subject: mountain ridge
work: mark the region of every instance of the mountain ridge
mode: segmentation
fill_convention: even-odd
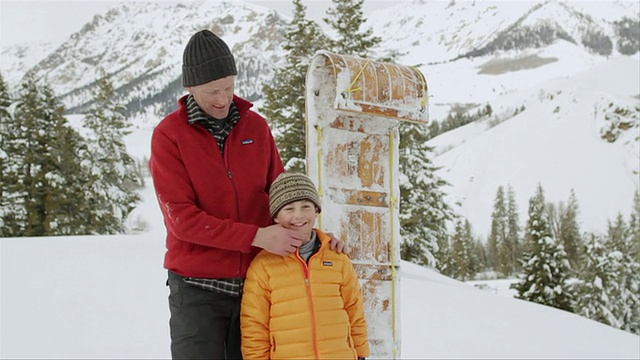
[[[260,96],[261,87],[274,73],[273,63],[279,61],[282,50],[278,47],[285,35],[285,20],[276,12],[260,6],[242,2],[216,2],[198,1],[184,4],[164,3],[122,3],[95,17],[47,56],[32,67],[23,71],[33,73],[38,78],[47,79],[69,113],[82,113],[90,104],[92,91],[101,67],[110,75],[118,96],[125,102],[129,113],[144,118],[152,118],[168,112],[175,104],[175,99],[185,91],[181,85],[181,69],[182,51],[192,33],[199,29],[210,28],[228,41],[237,59],[239,71],[237,87],[240,95],[253,100]],[[189,22],[191,26],[183,26],[183,22]],[[261,77],[261,81],[255,81],[255,76]],[[266,36],[270,41],[262,41]]]
[[[69,113],[82,113],[90,103],[92,90],[99,73],[97,68],[102,66],[111,77],[117,93],[126,104],[130,114],[148,123],[175,108],[175,98],[185,92],[180,83],[180,72],[182,50],[191,33],[201,28],[209,28],[225,38],[236,55],[239,71],[237,88],[240,95],[255,101],[260,100],[262,86],[272,81],[274,70],[283,56],[282,45],[289,19],[274,10],[241,1],[210,2],[201,0],[184,3],[120,3],[95,17],[33,66],[13,48],[2,49],[2,67],[12,71],[8,81],[15,84],[19,71],[34,73],[37,78],[47,78]],[[574,43],[577,47],[590,50],[597,41],[586,42],[579,39],[587,34],[601,34],[595,38],[611,47],[609,56],[617,55],[615,46],[622,39],[612,27],[615,22],[637,14],[638,4],[622,1],[607,2],[607,11],[602,11],[602,6],[594,8],[586,4],[550,0],[531,2],[501,2],[497,1],[449,2],[438,1],[405,3],[372,12],[364,25],[384,40],[375,54],[399,53],[397,62],[420,67],[424,71],[425,65],[483,56],[488,59],[506,54],[542,48],[562,39]],[[636,39],[630,46],[637,52],[640,48]],[[606,58],[606,51],[602,50],[593,57]],[[634,26],[639,27],[637,18]]]

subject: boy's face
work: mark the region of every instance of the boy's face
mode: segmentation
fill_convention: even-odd
[[[295,230],[305,235],[306,235],[304,243],[308,242],[310,240],[312,229],[315,223],[318,213],[316,206],[311,200],[302,200],[294,201],[284,206],[276,215],[274,221],[279,224],[288,229]]]

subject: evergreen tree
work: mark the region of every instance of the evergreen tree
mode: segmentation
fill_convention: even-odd
[[[2,181],[0,185],[2,189],[2,200],[0,204],[2,208],[0,212],[2,225],[0,229],[2,237],[23,236],[26,224],[26,214],[24,204],[24,200],[27,196],[27,192],[21,177],[21,172],[25,148],[26,148],[22,135],[22,125],[9,109],[9,106],[3,107],[3,114],[0,131],[2,132]],[[7,91],[3,91],[3,101],[5,104],[9,96]]]
[[[437,261],[442,261],[444,249],[440,245],[448,242],[447,222],[454,220],[456,216],[450,206],[445,202],[443,188],[449,184],[437,176],[436,172],[438,168],[434,166],[428,155],[432,150],[426,143],[425,136],[426,128],[418,124],[406,123],[400,123],[400,145],[399,168],[401,173],[400,190],[401,199],[400,206],[400,219],[402,240],[401,255],[404,260],[427,266],[437,267]]]
[[[381,38],[374,36],[372,29],[363,30],[362,26],[366,20],[363,15],[362,6],[365,0],[332,0],[333,5],[327,11],[328,17],[323,19],[327,25],[337,33],[337,39],[331,41],[331,49],[337,53],[350,55],[354,55],[365,58],[369,56],[370,50],[381,42]]]
[[[77,230],[68,226],[69,220],[78,214],[69,212],[69,207],[80,202],[76,193],[77,180],[69,175],[74,176],[72,168],[66,166],[70,163],[79,164],[76,149],[67,146],[73,142],[72,138],[80,138],[76,131],[70,128],[66,119],[63,115],[64,108],[55,97],[50,87],[45,84],[37,83],[33,77],[29,76],[24,84],[16,104],[14,116],[5,123],[9,135],[5,140],[5,151],[12,156],[7,158],[6,186],[2,196],[11,205],[4,213],[4,233],[9,236],[34,236],[68,234],[78,234]]]
[[[454,277],[456,269],[453,259],[453,252],[450,240],[448,237],[438,238],[436,246],[433,250],[437,256],[437,261],[435,261],[435,269],[445,276]],[[411,259],[411,253],[407,254],[410,251],[414,251],[415,248],[411,247],[405,247],[404,244],[401,251],[402,253],[402,259]],[[421,254],[416,251],[417,256]],[[413,261],[411,262],[418,263],[417,261]]]
[[[627,253],[631,253],[631,247],[627,241],[627,235],[628,228],[626,223],[622,214],[619,213],[617,217],[615,222],[608,221],[608,240],[609,248],[613,249]]]
[[[498,265],[497,269],[506,277],[507,277],[513,274],[514,267],[512,263],[512,255],[514,251],[513,244],[510,240],[509,235],[509,217],[507,205],[507,199],[504,199],[504,206],[501,220],[500,229],[502,236],[499,243],[498,256]]]
[[[305,81],[309,63],[316,51],[322,49],[327,41],[316,23],[306,19],[306,8],[300,0],[294,0],[293,20],[289,26],[284,47],[286,53],[283,66],[275,70],[275,85],[266,84],[263,88],[265,98],[264,105],[260,110],[269,121],[274,131],[277,144],[286,168],[291,171],[305,172],[306,163],[305,122]]]
[[[550,202],[546,204],[547,217],[552,235],[556,239],[560,239],[560,226],[562,215],[566,211],[565,208],[564,203],[560,202],[557,206]]]
[[[519,218],[518,209],[513,188],[509,184],[507,196],[507,237],[505,242],[508,244],[507,250],[510,255],[509,263],[511,267],[509,274],[516,274],[520,270],[519,261],[522,251],[521,247]]]
[[[143,159],[141,159],[135,160],[134,168],[135,168],[136,177],[140,180],[140,185],[139,183],[140,189],[145,188],[146,184],[144,179],[146,178],[144,177],[149,175],[148,159],[147,161],[146,156],[143,156]]]
[[[84,138],[74,129],[69,126],[66,121],[57,123],[55,132],[58,136],[51,145],[57,155],[53,161],[58,170],[58,185],[66,190],[50,193],[50,200],[55,206],[56,229],[52,232],[57,235],[68,235],[91,234],[90,227],[90,211],[88,207],[87,189],[89,170],[83,165],[87,163],[87,145]]]
[[[455,223],[454,229],[454,233],[451,239],[451,262],[453,266],[452,271],[453,272],[452,277],[461,280],[466,280],[469,275],[469,262],[468,255],[465,250],[464,243],[464,225],[462,220],[458,219]]]
[[[39,87],[33,78],[29,78],[26,83],[22,84],[22,91],[19,97],[13,122],[10,129],[12,134],[8,139],[7,152],[11,154],[9,170],[7,175],[9,186],[7,193],[14,206],[10,221],[5,221],[13,236],[36,236],[49,235],[48,229],[45,224],[47,199],[47,194],[56,190],[48,188],[47,174],[50,170],[49,161],[51,154],[49,146],[54,139],[51,125],[56,123],[58,112],[56,108],[49,108],[45,105],[47,94],[39,91]]]
[[[503,246],[507,235],[507,213],[505,196],[503,186],[499,186],[496,195],[494,202],[494,208],[492,214],[491,228],[488,243],[488,254],[490,267],[495,270],[501,272],[506,275],[503,271],[509,267],[505,263]]]
[[[631,253],[635,260],[640,263],[640,191],[636,191],[634,197],[633,206],[633,210],[630,216],[629,226],[629,230],[631,234],[631,245],[632,243]]]
[[[4,219],[8,214],[10,204],[6,196],[6,188],[8,184],[8,180],[6,179],[6,175],[8,172],[8,165],[7,161],[8,155],[6,151],[7,141],[9,135],[9,131],[8,127],[13,121],[9,108],[12,103],[9,93],[8,87],[1,73],[0,74],[0,237],[7,236],[9,235],[5,229]]]
[[[455,228],[455,232],[453,236],[451,245],[452,251],[453,277],[460,280],[464,281],[472,279],[477,272],[477,260],[473,251],[473,245],[474,241],[469,221],[460,219],[456,221]]]
[[[634,257],[631,250],[634,246],[633,242],[633,235],[631,230],[624,221],[622,215],[619,215],[615,223],[609,223],[606,246],[607,250],[611,252],[610,256],[616,260],[615,269],[616,275],[616,292],[610,295],[614,299],[613,306],[613,312],[618,320],[621,329],[635,333],[640,335],[640,264]]]
[[[470,274],[469,280],[475,278],[476,274],[482,269],[480,265],[480,260],[478,254],[474,251],[477,241],[474,236],[471,224],[468,220],[465,219],[465,228],[464,226],[465,234],[465,242],[464,244],[469,254]]]
[[[539,185],[534,196],[529,201],[529,218],[527,228],[527,249],[523,261],[523,274],[520,280],[516,285],[517,294],[518,298],[562,309],[572,311],[572,296],[567,282],[569,266],[566,254],[561,244],[558,244],[552,235],[547,212],[545,210],[544,192],[541,185]]]
[[[609,251],[606,247],[605,242],[594,234],[590,234],[588,243],[586,245],[585,266],[581,274],[581,279],[575,284],[576,302],[575,307],[580,315],[620,329],[625,329],[625,316],[634,315],[628,313],[627,309],[633,312],[633,306],[626,306],[625,301],[630,300],[637,304],[637,294],[629,294],[623,283],[620,283],[621,275],[626,274],[624,262],[624,255],[619,251]],[[637,305],[636,307],[636,330],[637,334]],[[633,319],[628,319],[629,324],[633,324]],[[626,330],[631,330],[631,326]]]
[[[487,263],[487,253],[486,253],[483,241],[480,239],[474,239],[472,246],[473,246],[474,257],[477,261],[476,266],[477,272],[480,272],[486,270],[488,266]]]
[[[585,257],[585,265],[579,281],[576,285],[576,308],[580,315],[629,332],[640,334],[640,321],[638,293],[640,266],[632,257],[615,248],[611,249],[610,238],[603,241],[591,233]]]
[[[125,108],[117,102],[115,90],[106,73],[102,71],[94,93],[94,101],[83,121],[84,127],[90,131],[88,135],[90,174],[87,184],[88,191],[87,195],[90,199],[92,206],[86,210],[92,214],[91,232],[102,234],[110,234],[125,232],[125,221],[140,199],[137,190],[141,185],[141,180],[136,169],[136,164],[127,151],[124,141],[124,137],[129,134],[131,125],[125,115]]]
[[[518,272],[518,261],[521,252],[519,234],[520,230],[519,223],[519,219],[515,197],[512,187],[510,185],[505,197],[504,186],[499,186],[495,196],[492,218],[491,230],[487,244],[487,253],[489,266],[500,273],[504,276],[509,276]]]
[[[433,122],[432,120],[428,126],[429,127],[428,138],[429,136],[428,140],[429,140],[435,137],[441,133],[441,127],[439,122],[434,120]]]
[[[578,202],[575,193],[572,188],[567,208],[561,215],[561,219],[559,229],[559,240],[563,245],[566,252],[571,268],[579,271],[582,260],[583,252],[582,253],[583,246],[578,223],[577,218],[579,210]]]

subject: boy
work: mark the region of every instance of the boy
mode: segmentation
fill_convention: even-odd
[[[349,257],[329,250],[329,237],[320,230],[313,228],[316,219],[321,210],[319,195],[313,183],[306,175],[298,173],[281,173],[270,187],[270,212],[274,222],[288,229],[296,230],[303,235],[303,243],[293,254],[282,256],[263,251],[258,254],[248,269],[241,308],[242,353],[245,359],[325,359],[329,358],[350,359],[364,358],[369,355],[368,336],[362,294],[357,276]]]

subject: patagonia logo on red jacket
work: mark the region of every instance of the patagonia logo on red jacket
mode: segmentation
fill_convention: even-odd
[[[241,143],[244,145],[251,144],[255,141],[252,139],[245,139],[244,141],[243,139]]]

